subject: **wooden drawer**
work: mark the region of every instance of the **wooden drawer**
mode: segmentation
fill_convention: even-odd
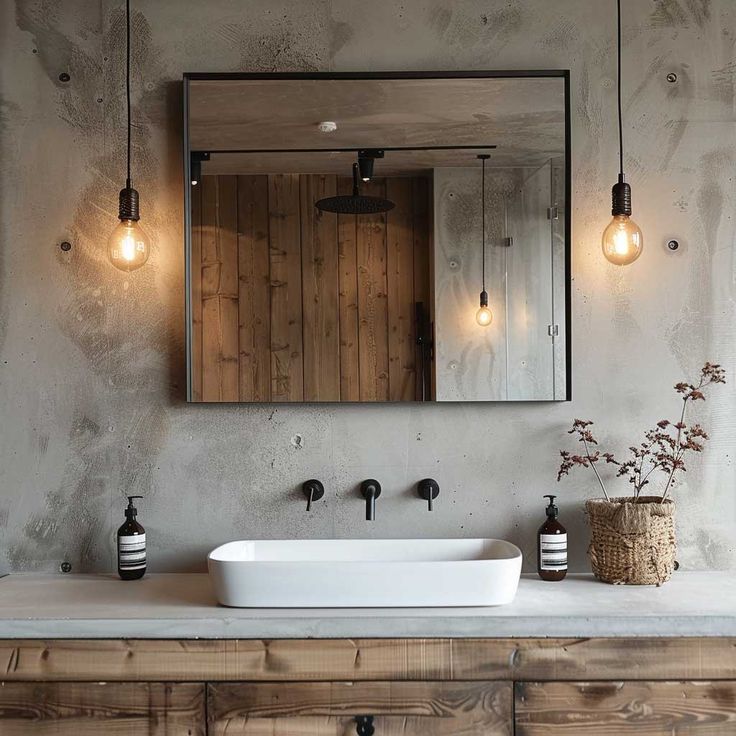
[[[372,715],[376,736],[509,736],[513,733],[512,716],[512,684],[505,682],[475,682],[471,683],[433,682],[326,682],[322,683],[223,683],[208,685],[208,732],[210,736],[347,736],[357,735],[356,716]]]
[[[43,736],[47,734],[57,736],[131,736],[139,733],[148,736],[205,736],[204,685],[198,684],[95,682],[32,683],[2,682],[0,686],[0,735],[5,736]]]
[[[533,682],[516,684],[515,705],[517,736],[628,736],[725,736],[736,734],[736,681],[664,682],[620,682]]]

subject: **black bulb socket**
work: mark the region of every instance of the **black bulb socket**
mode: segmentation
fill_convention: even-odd
[[[486,290],[483,290],[480,294],[480,307],[488,307],[488,294]]]
[[[362,149],[358,151],[358,165],[360,178],[365,182],[369,181],[373,176],[375,159],[380,158],[384,158],[384,151],[381,149]]]
[[[373,177],[374,165],[374,159],[367,157],[360,157],[358,161],[359,173],[361,179],[365,182],[369,181]]]
[[[631,201],[631,186],[625,182],[624,174],[619,174],[618,182],[612,188],[612,215],[616,216],[620,215],[631,216],[632,212]]]
[[[140,220],[139,207],[139,192],[129,185],[120,191],[119,196],[119,220],[127,220],[136,221]]]
[[[193,158],[191,165],[191,183],[194,187],[198,184],[201,179],[201,161]]]

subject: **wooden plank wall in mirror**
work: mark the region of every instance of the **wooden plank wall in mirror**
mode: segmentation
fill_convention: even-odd
[[[185,138],[188,400],[195,402],[555,401],[571,399],[569,75],[566,71],[352,74],[185,74]],[[478,324],[481,291],[486,292],[491,324]]]

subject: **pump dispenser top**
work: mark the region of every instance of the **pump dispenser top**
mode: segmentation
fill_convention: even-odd
[[[140,495],[133,495],[131,496],[127,496],[128,500],[128,505],[125,511],[125,515],[128,520],[135,519],[137,515],[137,508],[133,504],[133,500],[139,498],[144,498]]]
[[[549,499],[548,507],[547,505],[546,510],[546,514],[548,518],[555,519],[557,518],[559,512],[557,507],[554,503],[557,495],[547,494],[543,497]]]

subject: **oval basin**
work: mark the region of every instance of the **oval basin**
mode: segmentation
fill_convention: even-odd
[[[277,608],[494,606],[511,602],[516,594],[521,571],[522,553],[514,544],[498,539],[443,539],[367,540],[301,540],[235,541],[219,546],[208,555],[208,568],[218,601],[225,606]]]

